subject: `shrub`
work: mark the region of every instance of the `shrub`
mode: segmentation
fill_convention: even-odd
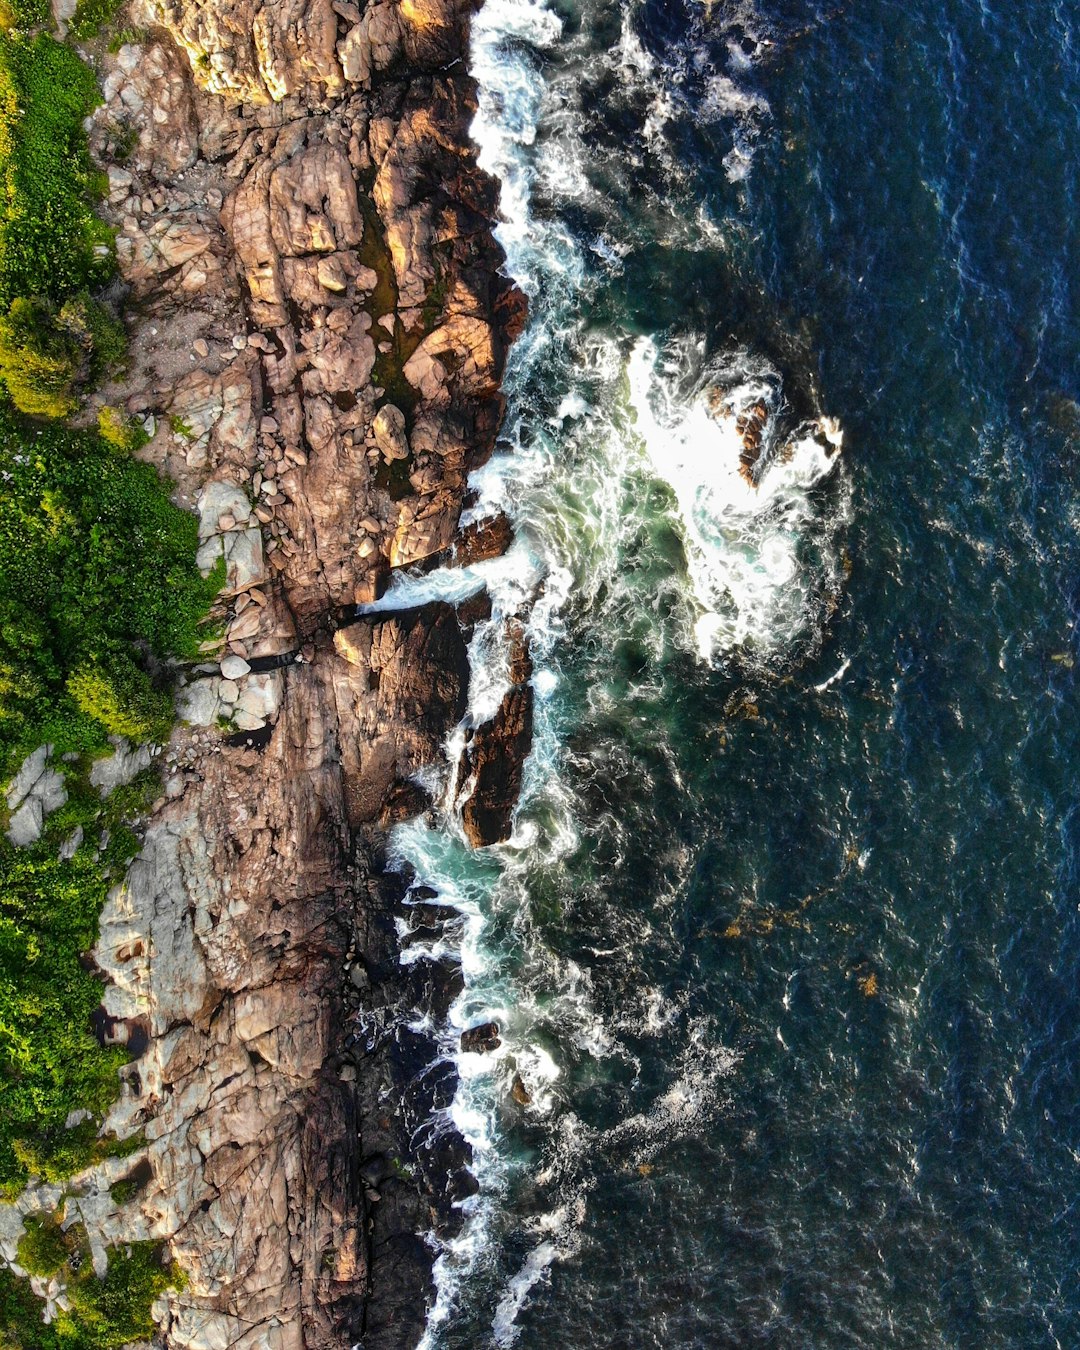
[[[24,1220],[25,1232],[18,1245],[17,1256],[18,1264],[29,1274],[47,1278],[56,1274],[67,1262],[73,1248],[73,1242],[63,1230],[56,1217],[29,1216]]]
[[[100,722],[110,734],[138,741],[167,738],[173,717],[172,700],[168,694],[154,689],[146,673],[135,665],[125,650],[117,648],[109,652],[107,660],[95,660],[81,665],[68,676],[67,689],[82,712]]]
[[[16,849],[5,843],[0,851],[0,1186],[22,1185],[30,1174],[58,1181],[92,1161],[103,1152],[97,1137],[102,1117],[117,1093],[117,1070],[127,1057],[121,1049],[100,1047],[91,1030],[91,1016],[101,1001],[101,983],[80,959],[96,940],[98,917],[113,873],[119,874],[123,860],[98,860],[91,845],[85,843],[68,862],[57,858],[55,844],[47,840],[30,848]],[[74,1109],[89,1110],[93,1116],[71,1130],[64,1123]]]
[[[167,485],[151,466],[131,460],[96,434],[47,424],[33,430],[0,409],[0,764],[10,769],[19,755],[48,740],[60,750],[91,750],[128,715],[151,736],[158,736],[167,701],[153,692],[131,655],[139,646],[158,657],[197,657],[201,636],[200,623],[221,584],[220,570],[204,581],[194,562],[198,544],[196,520],[170,503]],[[88,678],[98,668],[110,673],[114,652],[121,652],[110,692]]]
[[[123,325],[109,313],[107,309],[88,295],[82,294],[65,302],[59,313],[59,325],[78,341],[87,358],[89,377],[93,382],[113,372],[122,364],[127,352],[127,340]]]
[[[66,1261],[58,1269],[71,1304],[71,1312],[57,1311],[50,1325],[43,1322],[44,1303],[34,1295],[27,1280],[16,1277],[10,1270],[0,1266],[0,1346],[7,1350],[113,1350],[130,1342],[151,1337],[155,1331],[149,1309],[160,1294],[169,1287],[182,1288],[185,1280],[177,1265],[163,1262],[161,1246],[146,1241],[110,1251],[106,1276],[99,1280],[93,1272],[81,1226],[76,1226],[63,1236],[67,1245]]]
[[[134,451],[146,444],[149,439],[141,423],[129,417],[119,409],[106,404],[98,412],[98,432],[102,439],[117,450],[125,453]]]
[[[119,1347],[131,1341],[150,1338],[156,1330],[149,1311],[153,1303],[166,1288],[180,1284],[183,1279],[174,1265],[162,1266],[160,1246],[150,1242],[133,1243],[122,1257],[119,1253],[111,1259],[104,1279],[85,1278],[68,1287],[73,1309],[86,1344],[98,1348]]]
[[[0,216],[0,304],[6,309],[16,297],[36,297],[58,308],[73,295],[91,291],[112,274],[114,259],[96,252],[96,245],[110,242],[110,231],[93,213],[96,176],[82,123],[99,101],[94,74],[73,51],[42,32],[36,36],[0,33],[0,169],[7,187]]]
[[[27,415],[54,418],[66,416],[74,409],[76,401],[74,387],[86,364],[77,339],[70,331],[61,326],[42,303],[33,299],[15,298],[6,316],[0,320],[0,374],[16,407]]]
[[[120,1207],[126,1204],[137,1194],[140,1188],[138,1180],[131,1178],[125,1178],[115,1183],[110,1189],[110,1196],[116,1206]]]
[[[67,415],[75,405],[77,384],[102,374],[123,356],[123,330],[88,293],[110,276],[114,265],[111,230],[93,214],[93,201],[99,186],[82,123],[98,101],[94,76],[73,51],[41,32],[36,36],[0,31],[0,176],[4,184],[0,222],[0,376],[17,408],[28,415],[55,418]]]

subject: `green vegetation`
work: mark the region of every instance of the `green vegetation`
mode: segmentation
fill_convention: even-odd
[[[108,51],[113,54],[118,53],[123,46],[129,44],[141,44],[146,42],[150,36],[148,28],[127,26],[116,31],[109,37]]]
[[[5,31],[12,28],[27,30],[41,26],[50,27],[52,23],[52,12],[49,0],[0,0],[0,29]]]
[[[98,103],[95,77],[72,48],[54,41],[49,0],[0,0],[0,779],[8,778],[28,751],[49,742],[67,778],[68,802],[49,817],[40,842],[17,849],[0,833],[0,1197],[15,1195],[32,1176],[58,1183],[105,1157],[127,1156],[146,1145],[141,1135],[121,1141],[101,1134],[127,1052],[101,1046],[91,1027],[103,990],[86,956],[96,942],[101,906],[139,847],[129,823],[161,790],[155,770],[103,801],[88,784],[89,763],[111,733],[137,740],[165,739],[173,721],[169,660],[198,656],[204,616],[222,584],[223,563],[207,581],[196,569],[197,522],[169,502],[169,488],[152,467],[131,457],[147,440],[141,425],[113,406],[101,409],[95,431],[66,425],[92,386],[125,359],[123,326],[95,297],[115,272],[112,232],[93,212],[104,185],[91,160],[82,122]],[[61,1213],[29,1220],[17,1256],[22,1269],[63,1284],[68,1307],[48,1326],[28,1281],[0,1265],[0,1350],[105,1350],[154,1335],[151,1303],[182,1277],[150,1242],[113,1251],[103,1280],[94,1275],[86,1233],[79,1224],[64,1227]],[[70,30],[79,40],[94,36],[118,9],[117,0],[79,0]],[[140,1165],[111,1188],[115,1204],[127,1203],[142,1184]],[[116,138],[131,148],[135,131],[127,127]],[[141,35],[117,33],[116,44]]]
[[[0,204],[0,376],[17,408],[31,416],[59,418],[73,411],[81,386],[98,377],[123,355],[123,331],[89,295],[111,276],[114,266],[111,230],[94,214],[93,203],[100,194],[100,179],[91,162],[82,123],[99,101],[93,73],[74,52],[47,34],[0,33],[0,178],[3,188]],[[18,22],[25,23],[27,6],[19,4]]]
[[[76,10],[70,24],[70,30],[74,37],[81,41],[85,41],[94,38],[106,24],[110,21],[122,4],[122,0],[77,0]]]
[[[197,522],[171,504],[166,485],[151,466],[132,460],[93,432],[76,431],[54,423],[34,428],[0,409],[0,709],[0,768],[11,772],[25,753],[42,743],[52,743],[59,752],[99,749],[109,731],[141,739],[163,736],[171,718],[169,697],[144,669],[144,658],[196,657],[203,632],[199,624],[222,583],[221,568],[205,581],[195,566]]]
[[[111,1251],[105,1277],[99,1280],[93,1271],[85,1230],[77,1223],[64,1231],[55,1215],[45,1219],[30,1219],[19,1247],[18,1262],[31,1273],[60,1278],[72,1307],[47,1326],[42,1320],[42,1303],[32,1292],[27,1281],[0,1268],[0,1350],[112,1350],[131,1341],[150,1338],[155,1330],[149,1309],[165,1288],[183,1288],[184,1276],[174,1264],[163,1264],[161,1246],[146,1241]]]
[[[186,440],[191,441],[197,438],[195,430],[188,422],[178,415],[173,414],[169,416],[169,422],[170,430],[176,435]]]
[[[72,1249],[71,1239],[63,1230],[57,1218],[53,1216],[29,1216],[25,1221],[25,1232],[18,1245],[17,1258],[19,1264],[28,1274],[49,1278],[57,1274],[68,1260]]]
[[[0,1192],[16,1192],[32,1174],[56,1182],[106,1156],[127,1153],[140,1146],[140,1140],[99,1139],[102,1118],[118,1092],[117,1070],[128,1058],[122,1048],[102,1048],[91,1031],[91,1017],[101,1000],[101,983],[81,959],[96,941],[100,910],[110,885],[120,878],[139,845],[134,833],[122,823],[142,788],[115,795],[103,806],[94,791],[74,786],[72,800],[51,818],[44,838],[33,847],[17,848],[0,839]],[[84,842],[67,861],[58,857],[58,844],[78,827],[84,829]],[[72,1128],[65,1128],[70,1113],[87,1110],[91,1116]]]
[[[110,1189],[110,1195],[115,1205],[119,1207],[129,1202],[138,1192],[140,1188],[139,1182],[134,1178],[126,1178],[113,1185]]]
[[[147,443],[149,438],[141,423],[123,413],[120,409],[105,404],[98,412],[98,431],[103,440],[120,452],[134,452]]]
[[[153,688],[148,676],[122,648],[107,651],[107,661],[97,660],[83,666],[68,677],[66,688],[82,713],[101,724],[109,733],[138,741],[167,739],[173,719],[173,704],[168,691]]]

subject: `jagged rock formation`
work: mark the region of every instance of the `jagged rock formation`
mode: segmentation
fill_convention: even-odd
[[[454,555],[491,556],[510,539],[504,523],[457,535],[467,473],[492,452],[503,406],[498,390],[506,348],[524,321],[523,301],[504,278],[489,227],[497,201],[467,142],[474,92],[463,66],[469,7],[455,0],[273,0],[160,0],[144,16],[151,36],[111,60],[91,138],[108,171],[122,273],[140,310],[125,387],[106,391],[154,430],[145,454],[177,478],[181,500],[199,511],[203,566],[225,558],[225,644],[183,692],[182,711],[193,725],[168,747],[166,790],[127,883],[109,898],[96,957],[108,979],[106,1026],[138,1050],[110,1124],[146,1133],[144,1188],[125,1211],[98,1216],[101,1236],[167,1238],[190,1280],[162,1313],[170,1347],[402,1347],[415,1344],[424,1316],[430,1257],[419,1237],[469,1185],[454,1139],[434,1139],[404,1158],[408,1138],[453,1090],[444,1073],[421,1073],[428,1051],[394,1026],[393,1010],[422,997],[444,1013],[456,985],[454,970],[398,972],[392,910],[406,883],[379,868],[380,830],[428,804],[413,775],[441,759],[444,740],[463,713],[469,672],[462,629],[478,619],[443,605],[355,619],[353,607],[381,595],[391,568]],[[500,754],[525,752],[530,705],[522,671],[493,729],[478,731],[471,752],[479,795],[477,838],[504,830],[520,768],[498,769]]]
[[[507,840],[511,833],[513,809],[520,793],[523,765],[532,738],[533,714],[532,666],[526,633],[519,619],[507,620],[510,657],[508,675],[509,686],[493,718],[471,731],[461,765],[465,786],[459,795],[463,798],[462,821],[466,836],[476,848]]]

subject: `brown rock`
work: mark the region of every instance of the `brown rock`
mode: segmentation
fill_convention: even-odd
[[[495,1022],[488,1022],[468,1028],[460,1035],[460,1048],[462,1052],[482,1054],[490,1053],[499,1048],[502,1042],[499,1033],[499,1025]]]
[[[188,1275],[187,1289],[170,1299],[160,1338],[176,1350],[208,1346],[329,1349],[362,1341],[376,1350],[416,1343],[430,1293],[430,1257],[415,1236],[468,1188],[464,1153],[432,1153],[415,1184],[364,1182],[357,1153],[402,1156],[409,1135],[394,1103],[424,1118],[416,1086],[401,1080],[392,1048],[367,1044],[344,999],[342,971],[361,962],[371,981],[351,994],[399,1000],[394,927],[387,914],[396,883],[379,872],[381,830],[431,805],[416,776],[443,765],[447,736],[464,715],[469,672],[459,616],[446,604],[341,622],[385,590],[389,566],[442,554],[452,543],[469,469],[492,450],[502,409],[498,389],[506,343],[524,314],[490,234],[496,193],[476,169],[468,134],[475,96],[462,67],[469,7],[460,0],[230,0],[161,0],[151,43],[103,59],[105,104],[94,119],[94,144],[106,161],[118,127],[138,130],[130,162],[110,179],[116,215],[145,195],[154,214],[124,223],[119,264],[139,303],[132,338],[132,386],[118,395],[130,405],[171,414],[184,428],[146,448],[194,502],[210,482],[243,491],[206,514],[210,527],[228,525],[230,586],[238,595],[228,648],[252,667],[225,690],[242,735],[179,731],[168,751],[181,764],[147,828],[143,852],[104,913],[98,958],[111,979],[106,1010],[126,1027],[144,1019],[148,1044],[110,1120],[122,1134],[145,1127],[150,1178],[138,1199],[139,1228],[107,1230],[109,1243],[153,1233],[168,1240]],[[473,737],[475,789],[465,810],[477,839],[505,828],[532,704],[520,653],[512,661],[516,700]],[[375,387],[373,330],[393,346],[380,377],[398,400],[395,361],[404,362],[408,418]],[[208,333],[237,334],[220,374],[190,367]],[[461,975],[448,968],[434,997],[444,1011]],[[490,557],[500,525],[464,544]],[[462,623],[479,621],[483,601],[462,606]],[[263,477],[275,486],[248,509]]]
[[[462,821],[466,836],[475,848],[506,841],[512,833],[512,815],[519,795],[524,762],[532,737],[533,696],[531,686],[512,688],[505,696],[494,718],[477,729],[465,753],[466,775],[475,775],[475,786],[462,808]]]
[[[376,443],[384,458],[388,461],[399,460],[408,458],[410,451],[405,429],[406,425],[404,414],[394,405],[386,404],[377,413],[372,424],[372,430]]]
[[[474,522],[461,531],[453,547],[453,563],[463,567],[501,556],[507,551],[514,537],[510,520],[502,513]]]

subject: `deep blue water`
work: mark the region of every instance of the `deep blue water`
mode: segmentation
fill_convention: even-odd
[[[564,283],[541,271],[532,308],[545,359],[521,362],[506,437],[520,446],[547,437],[563,487],[520,490],[520,530],[571,576],[540,661],[552,684],[520,840],[490,896],[475,1009],[502,1007],[512,1053],[496,1082],[488,1223],[434,1343],[617,1350],[765,1347],[1022,1347],[1080,1347],[1080,850],[1077,605],[1080,600],[1080,273],[1076,203],[1080,148],[1080,6],[1016,0],[886,0],[746,7],[648,0],[637,6],[560,4],[563,36],[538,54],[516,44],[547,92],[528,164],[575,162],[576,186],[537,170],[530,218],[571,242],[584,268]],[[555,415],[600,346],[624,355],[642,333],[661,346],[693,336],[709,357],[739,348],[781,373],[791,420],[824,412],[842,422],[843,465],[806,494],[819,520],[797,544],[808,585],[801,624],[768,651],[727,645],[706,661],[687,639],[685,560],[669,481],[631,464],[611,509],[593,505],[623,461],[605,402],[626,398],[623,376],[596,377],[581,405]],[[527,1042],[559,1069],[535,1112],[507,1104],[508,1074],[529,1064]],[[611,59],[629,32],[643,57]],[[574,839],[545,847],[565,815]],[[468,863],[442,860],[467,890]]]

